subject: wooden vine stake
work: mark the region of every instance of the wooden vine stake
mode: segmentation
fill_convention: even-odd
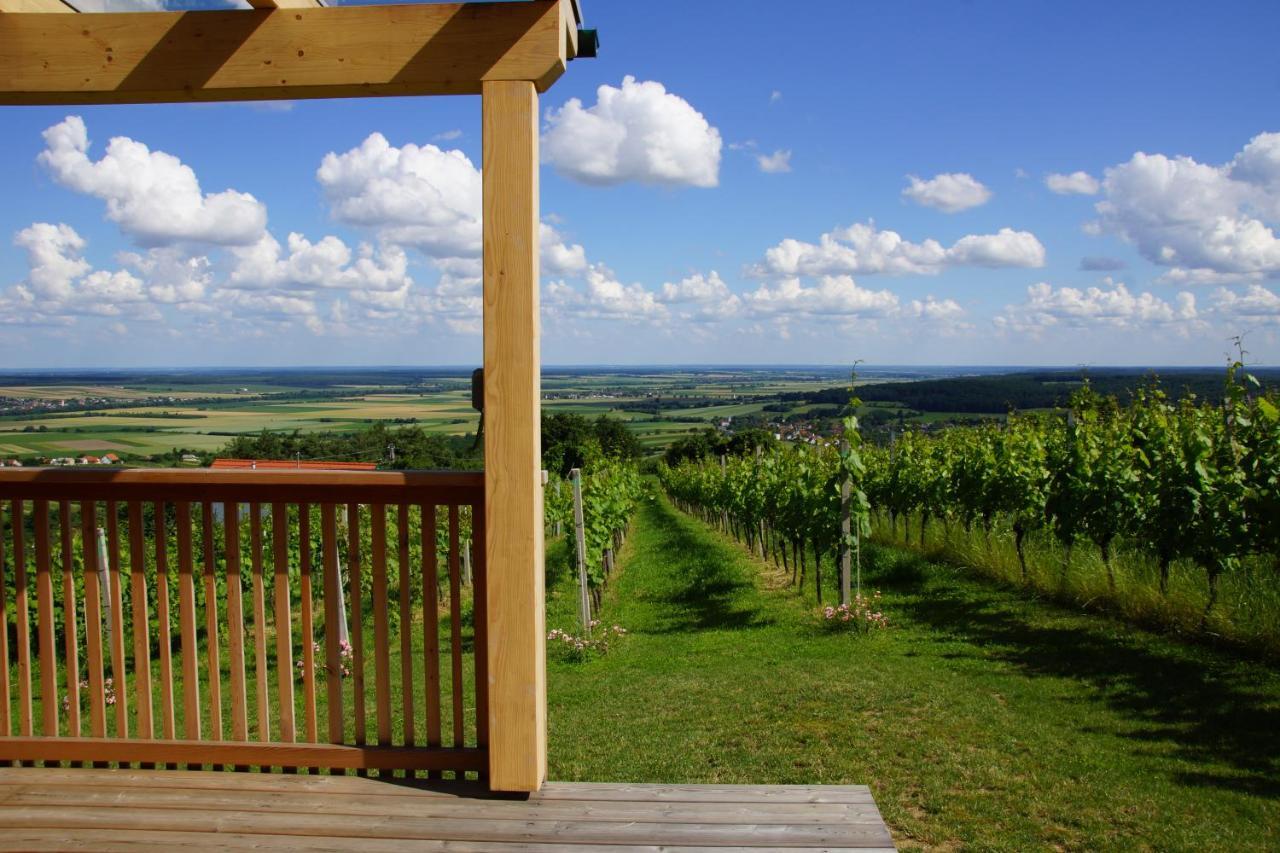
[[[590,636],[591,631],[590,624],[591,619],[588,580],[586,565],[584,520],[581,479],[581,469],[573,468],[570,472],[573,493],[576,557],[580,594],[579,608],[581,624],[585,636]]]
[[[98,553],[97,570],[100,578],[99,582],[101,603],[101,611],[103,615],[103,620],[101,624],[105,627],[108,648],[114,648],[114,638],[113,631],[114,619],[111,606],[111,581],[109,573],[109,556],[107,536],[106,531],[99,526],[96,530],[96,545]],[[86,608],[90,605],[86,601]]]
[[[851,582],[851,550],[850,546],[852,529],[851,520],[851,494],[852,484],[847,475],[841,485],[840,585],[840,603],[846,606],[850,604]],[[847,441],[841,441],[841,453],[848,453],[849,445]]]

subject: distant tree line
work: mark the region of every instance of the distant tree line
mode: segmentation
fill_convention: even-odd
[[[713,459],[723,455],[742,456],[755,453],[758,448],[765,450],[771,449],[778,443],[771,431],[759,428],[739,430],[731,435],[723,434],[712,427],[703,431],[682,437],[670,445],[664,453],[663,460],[668,466],[674,466],[686,461],[698,462],[709,458]]]
[[[392,427],[384,423],[376,423],[361,431],[275,432],[264,430],[256,434],[235,436],[215,455],[233,458],[287,460],[373,462],[385,469],[432,469],[477,470],[483,467],[483,442],[474,435],[445,435],[429,432],[418,426]],[[643,447],[624,422],[602,415],[593,420],[574,414],[544,414],[542,418],[542,445],[543,465],[548,470],[565,477],[573,467],[588,468],[603,460],[634,460],[643,455]]]
[[[918,381],[863,384],[857,388],[863,402],[892,402],[925,412],[962,412],[1004,414],[1008,411],[1067,407],[1072,393],[1087,379],[1096,393],[1128,400],[1141,388],[1160,387],[1171,399],[1178,400],[1188,395],[1213,404],[1221,403],[1224,396],[1220,370],[1174,371],[1158,376],[1150,372],[1102,370],[1095,371],[1045,371],[994,376],[960,377]],[[812,392],[791,392],[780,395],[781,400],[842,406],[847,400],[849,392],[845,386]],[[1256,375],[1263,387],[1280,386],[1280,374],[1257,370]]]

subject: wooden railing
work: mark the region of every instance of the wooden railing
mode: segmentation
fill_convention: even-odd
[[[478,473],[155,470],[17,469],[0,472],[0,723],[0,761],[296,769],[428,771],[430,775],[485,775],[488,740],[484,547],[464,553],[469,517],[475,542],[484,543],[484,479]]]

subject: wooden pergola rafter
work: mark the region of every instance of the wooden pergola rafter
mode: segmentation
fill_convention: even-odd
[[[328,7],[312,0],[250,0],[255,8],[243,10],[74,14],[74,0],[0,0],[0,105],[103,104],[462,94],[482,95],[484,412],[485,416],[485,512],[482,521],[488,577],[486,582],[489,783],[497,791],[538,791],[546,772],[545,628],[543,606],[543,526],[540,442],[538,95],[556,81],[578,53],[579,0]]]

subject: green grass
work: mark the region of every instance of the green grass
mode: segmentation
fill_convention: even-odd
[[[931,519],[921,546],[918,515],[891,528],[887,518],[878,513],[873,519],[873,535],[877,541],[908,548],[936,562],[945,562],[1004,583],[1027,587],[1036,593],[1076,607],[1106,611],[1128,621],[1209,643],[1223,645],[1280,663],[1280,593],[1275,582],[1273,561],[1264,555],[1247,558],[1239,569],[1225,573],[1220,580],[1218,600],[1207,614],[1209,591],[1205,570],[1184,559],[1171,564],[1167,592],[1161,594],[1158,562],[1137,542],[1121,540],[1113,545],[1112,569],[1116,588],[1111,590],[1106,566],[1096,545],[1084,540],[1068,551],[1047,529],[1037,529],[1028,534],[1025,549],[1028,573],[1024,583],[1011,530],[998,523],[988,537],[977,524],[968,532],[957,521],[947,525]],[[909,527],[908,541],[904,541],[904,527]]]
[[[816,603],[785,587],[785,577],[659,498],[640,511],[600,617],[627,627],[632,635],[606,656],[583,664],[549,663],[550,777],[567,780],[751,783],[869,783],[899,845],[958,849],[1263,850],[1280,846],[1280,678],[1275,670],[1139,630],[1104,616],[1064,609],[900,551],[871,547],[864,553],[868,584],[882,589],[892,627],[870,638],[827,632],[817,624]],[[564,551],[551,550],[548,626],[573,628],[575,600]]]

